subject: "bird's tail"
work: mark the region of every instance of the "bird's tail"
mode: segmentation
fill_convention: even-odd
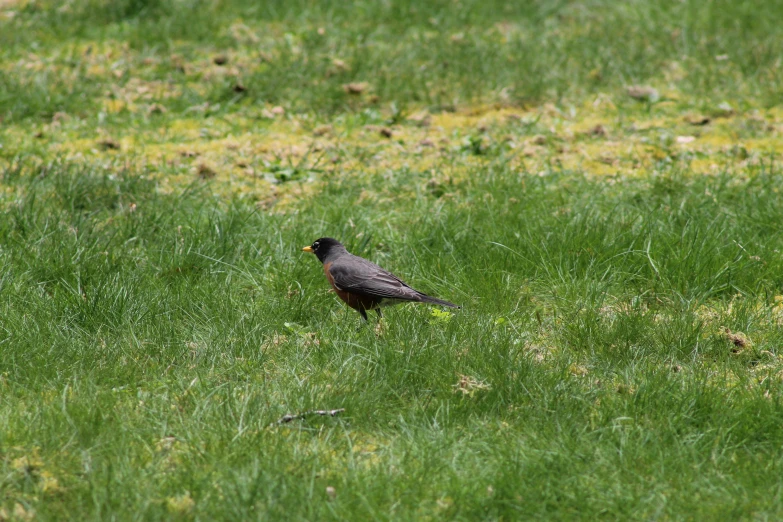
[[[461,306],[454,304],[450,302],[433,297],[423,294],[419,295],[419,302],[422,302],[431,304],[440,305],[448,307],[460,309]]]

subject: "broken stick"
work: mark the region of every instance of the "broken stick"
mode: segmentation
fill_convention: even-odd
[[[313,415],[325,416],[329,416],[333,417],[345,411],[344,407],[339,409],[329,410],[312,410],[297,414],[285,414],[282,418],[278,420],[276,424],[283,424],[288,423],[294,420],[303,419],[308,416]]]

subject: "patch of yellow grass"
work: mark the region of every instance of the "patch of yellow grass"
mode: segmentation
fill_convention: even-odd
[[[52,122],[36,128],[28,123],[7,126],[2,133],[6,151],[34,151],[42,162],[57,156],[76,162],[130,161],[147,167],[159,181],[160,191],[174,191],[201,179],[218,195],[246,197],[283,208],[315,193],[323,176],[360,177],[406,167],[423,173],[436,185],[458,184],[497,158],[499,150],[512,167],[539,174],[553,167],[580,171],[597,178],[643,176],[655,171],[659,162],[681,164],[695,174],[713,174],[725,168],[742,168],[758,163],[765,154],[783,152],[783,111],[776,109],[715,119],[704,125],[692,124],[695,119],[666,106],[652,113],[621,118],[613,101],[605,96],[579,106],[559,107],[549,104],[529,109],[488,106],[471,107],[451,113],[427,114],[425,110],[410,114],[408,121],[389,127],[374,124],[356,128],[343,115],[327,125],[317,125],[304,116],[288,115],[281,109],[253,108],[236,115],[203,118],[199,107],[178,117],[147,115],[161,118],[159,127],[152,123],[136,130],[132,125],[110,133],[101,127],[86,133],[82,123],[67,115],[57,115]],[[108,114],[148,111],[155,98],[173,95],[163,84],[133,79],[104,99],[103,110]],[[297,180],[277,184],[275,171],[297,169]],[[110,45],[91,53],[106,56],[123,51]],[[741,133],[745,124],[761,130]]]

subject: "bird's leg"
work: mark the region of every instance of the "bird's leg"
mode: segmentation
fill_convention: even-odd
[[[381,310],[380,308],[376,308],[375,310],[377,313],[380,321],[381,318],[382,320],[383,315]]]
[[[360,314],[364,320],[365,321],[361,322],[357,328],[357,332],[361,332],[365,327],[369,323],[366,311],[363,308],[359,307],[355,309],[360,313]]]

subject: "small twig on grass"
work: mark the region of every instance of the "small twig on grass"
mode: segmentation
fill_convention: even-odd
[[[312,410],[297,414],[287,414],[277,421],[276,424],[285,424],[290,422],[294,420],[303,419],[308,416],[313,415],[325,416],[329,416],[333,417],[345,411],[344,407],[339,409],[329,410]]]

